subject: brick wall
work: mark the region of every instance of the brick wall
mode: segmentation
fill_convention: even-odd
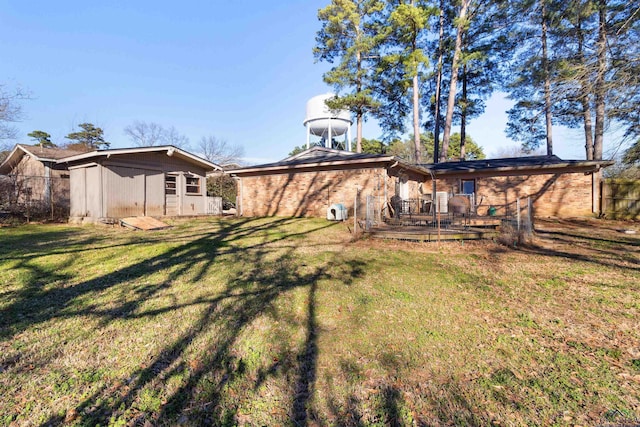
[[[357,200],[358,217],[365,217],[366,195],[385,196],[385,179],[387,183],[387,192],[390,198],[395,190],[395,179],[387,176],[385,168],[376,167],[373,168],[309,171],[284,174],[276,174],[257,176],[245,176],[241,178],[241,188],[238,195],[241,199],[241,207],[243,216],[303,216],[326,217],[328,207],[334,203],[344,203],[348,210],[349,217],[353,216],[354,204]],[[357,192],[357,186],[362,189]]]
[[[522,207],[526,206],[526,198],[531,197],[533,204],[534,215],[540,217],[576,217],[592,215],[592,181],[591,174],[577,173],[568,173],[566,174],[554,174],[482,177],[476,177],[476,203],[481,203],[477,210],[479,214],[485,215],[489,206],[497,207],[499,215],[504,214],[507,209],[514,213],[517,198],[521,198]],[[437,180],[439,191],[460,193],[460,177]]]
[[[365,216],[366,195],[373,195],[389,201],[396,192],[400,175],[407,174],[409,182],[409,198],[418,199],[421,191],[429,195],[432,190],[430,178],[392,168],[379,167],[356,169],[301,171],[295,173],[246,176],[242,176],[239,194],[243,216],[303,216],[326,217],[327,209],[332,203],[344,203],[348,209],[349,217],[353,216],[355,198],[360,219]],[[497,214],[515,213],[517,198],[521,199],[522,207],[526,206],[526,198],[531,196],[535,217],[576,217],[592,215],[592,188],[591,174],[577,173],[505,176],[461,176],[439,179],[437,191],[446,191],[450,193],[460,193],[460,179],[476,179],[476,202],[480,203],[477,212],[485,216],[490,205],[498,209]],[[356,186],[361,188],[356,198]]]

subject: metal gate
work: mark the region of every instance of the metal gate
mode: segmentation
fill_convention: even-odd
[[[373,227],[379,225],[382,220],[381,217],[381,197],[369,195],[366,198],[366,214],[365,229],[369,230]]]

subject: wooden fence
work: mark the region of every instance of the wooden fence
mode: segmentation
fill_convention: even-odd
[[[609,179],[602,182],[602,211],[607,218],[632,219],[640,219],[640,180]]]

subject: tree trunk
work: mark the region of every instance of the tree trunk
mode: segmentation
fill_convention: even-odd
[[[356,117],[357,127],[356,137],[357,141],[356,146],[356,152],[361,154],[362,150],[362,142],[361,144],[362,138],[363,116],[363,112],[358,112]]]
[[[413,117],[414,139],[415,160],[416,164],[422,163],[421,151],[420,124],[420,106],[419,99],[420,95],[419,90],[419,86],[418,71],[419,65],[416,64],[415,74],[413,78],[413,88],[412,92],[413,98]],[[417,49],[417,33],[414,37],[412,46],[414,53]],[[410,5],[415,6],[415,0],[412,0]]]
[[[582,18],[579,16],[577,26],[578,50],[579,60],[581,62],[577,65],[581,68],[580,72],[581,97],[580,95],[582,105],[583,121],[585,137],[585,142],[586,160],[593,160],[593,136],[592,115],[590,103],[590,93],[591,93],[588,81],[588,74],[586,70],[587,66],[584,51],[584,34],[582,28]]]
[[[551,98],[551,80],[548,57],[547,40],[547,28],[548,20],[546,4],[547,0],[542,0],[542,64],[544,76],[544,88],[545,110],[546,128],[547,150],[547,155],[549,156],[553,155],[552,125]]]
[[[460,144],[460,160],[463,161],[465,160],[466,132],[467,98],[467,66],[466,64],[463,65],[462,80],[462,88],[461,111],[461,121]]]
[[[434,147],[433,162],[438,164],[439,158],[440,144],[439,140],[440,128],[440,102],[441,92],[442,70],[443,54],[444,32],[444,0],[440,0],[439,29],[438,59],[436,75],[435,111],[434,114],[435,121],[434,126]]]
[[[452,63],[451,77],[446,114],[443,136],[443,144],[440,159],[443,163],[446,159],[450,138],[453,116],[453,112],[455,103],[456,88],[457,84],[458,64],[461,51],[462,39],[468,6],[471,0],[463,0],[458,18],[458,22],[454,53]]]
[[[598,30],[597,53],[598,68],[595,83],[595,133],[593,148],[593,160],[602,160],[603,150],[604,129],[605,111],[605,76],[607,65],[606,45],[607,41],[606,27],[607,7],[607,0],[598,0],[598,7],[599,17]],[[594,172],[593,186],[594,198],[593,212],[597,213],[601,213],[601,201],[600,186],[602,179],[602,171]]]
[[[607,41],[606,28],[607,4],[607,0],[599,0],[598,4],[599,18],[597,49],[597,55],[598,67],[595,82],[595,92],[594,96],[595,100],[595,135],[593,147],[593,156],[594,160],[601,160],[603,153],[604,125],[605,117],[605,76],[607,65],[606,45]]]
[[[362,153],[362,130],[363,114],[362,107],[358,107],[357,114],[357,125],[356,148],[356,153]],[[360,94],[362,90],[361,77],[360,78],[362,65],[361,62],[361,52],[357,50],[356,54],[357,80],[357,86],[356,93]]]
[[[419,89],[418,78],[417,74],[413,78],[413,118],[414,138],[415,160],[416,164],[422,163],[421,152],[420,126],[419,113]]]

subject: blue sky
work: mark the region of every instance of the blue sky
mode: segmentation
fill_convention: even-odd
[[[132,145],[122,129],[136,120],[157,123],[167,127],[173,126],[196,146],[200,137],[212,135],[243,146],[248,161],[254,163],[282,159],[294,146],[305,144],[304,118],[306,101],[313,96],[332,91],[321,79],[329,64],[314,62],[312,52],[318,27],[317,10],[327,4],[329,0],[233,1],[111,1],[105,2],[0,0],[0,82],[10,87],[19,86],[31,91],[33,98],[22,103],[26,118],[17,125],[21,133],[19,142],[30,143],[27,133],[37,129],[49,132],[56,143],[66,143],[64,137],[80,123],[90,122],[104,128],[106,139],[116,148]],[[468,131],[490,156],[501,147],[517,145],[505,137],[506,110],[511,104],[500,93],[489,100],[486,113],[471,123]],[[556,154],[564,158],[585,158],[579,134],[557,129],[554,134]],[[365,125],[364,136],[371,139],[381,136],[379,128],[371,121]]]

